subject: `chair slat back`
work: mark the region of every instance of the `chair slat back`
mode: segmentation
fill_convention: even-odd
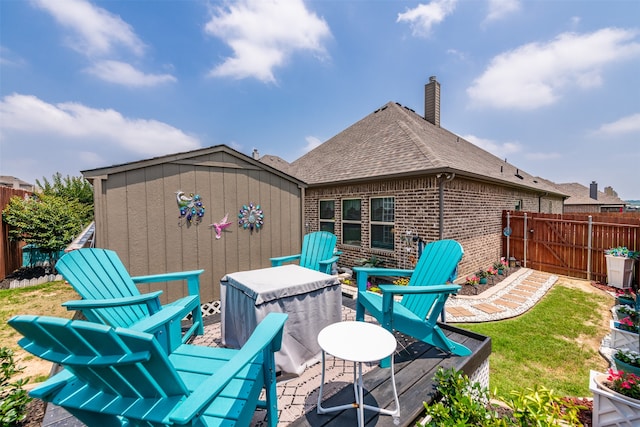
[[[64,254],[56,264],[56,269],[71,285],[82,298],[87,300],[96,299],[109,299],[141,295],[139,291],[116,253],[110,250],[94,248],[84,248]],[[142,303],[141,305],[125,306],[93,310],[109,325],[114,326],[127,327],[135,323],[139,320],[149,316],[149,309]]]
[[[101,391],[114,397],[159,399],[170,396],[186,396],[188,391],[167,356],[152,335],[83,321],[75,321],[43,316],[21,315],[10,319],[8,323],[24,336],[19,343],[24,349],[41,358],[64,366],[92,389]]]
[[[305,235],[303,239],[300,262],[299,265],[313,270],[320,271],[320,261],[327,260],[333,257],[337,239],[334,234],[324,231],[310,233]]]
[[[457,267],[464,254],[462,246],[456,240],[439,240],[426,245],[420,257],[408,284],[408,286],[417,286],[440,285],[444,284],[455,279],[457,272]],[[401,304],[423,319],[435,309],[438,302],[439,294],[417,294],[413,295],[405,295],[402,300]]]

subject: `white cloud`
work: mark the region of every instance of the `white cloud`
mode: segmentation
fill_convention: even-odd
[[[34,135],[41,139],[43,144],[53,140],[77,146],[78,152],[84,152],[83,156],[88,156],[93,150],[104,152],[105,147],[114,147],[139,156],[150,157],[200,148],[200,143],[197,138],[187,135],[182,131],[167,124],[155,120],[133,119],[125,117],[117,111],[110,109],[95,109],[76,103],[67,103],[51,104],[29,95],[14,94],[5,97],[0,104],[0,113],[3,117],[3,132],[2,139],[18,144],[22,138],[33,140]]]
[[[221,39],[233,49],[233,55],[209,72],[211,76],[241,79],[252,77],[264,82],[275,82],[273,71],[276,67],[282,66],[293,53],[299,51],[309,51],[321,57],[327,55],[322,41],[332,35],[326,22],[314,13],[307,10],[302,0],[243,0],[233,3],[227,2],[225,8],[218,8],[204,28],[207,33]]]
[[[86,71],[105,81],[131,87],[147,87],[170,82],[175,82],[176,78],[169,74],[146,74],[136,69],[127,63],[109,60],[97,62],[87,69]]]
[[[507,155],[513,153],[519,152],[522,150],[522,146],[516,142],[502,142],[502,143],[492,140],[478,137],[474,135],[466,135],[462,137],[468,141],[477,146],[503,159]]]
[[[134,32],[130,25],[117,16],[84,0],[32,0],[32,4],[44,10],[53,16],[58,23],[71,30],[75,34],[69,41],[71,48],[88,56],[112,54],[116,46],[123,46],[137,55],[141,55],[144,49],[144,45]]]
[[[519,10],[521,5],[519,0],[488,0],[489,10],[484,22],[488,22],[503,19],[509,15]]]
[[[3,46],[0,46],[0,65],[7,66],[15,66],[20,67],[25,65],[25,61],[21,58],[16,55],[9,49]]]
[[[307,136],[305,139],[307,143],[306,144],[304,148],[304,153],[306,153],[314,149],[322,144],[322,142],[319,138],[312,136]]]
[[[416,7],[412,9],[407,9],[406,12],[398,14],[397,22],[408,22],[412,30],[412,35],[420,37],[426,37],[430,35],[433,26],[440,23],[449,15],[454,11],[457,0],[435,0],[427,4],[420,4]]]
[[[599,86],[602,81],[602,68],[613,63],[635,57],[640,56],[640,43],[634,40],[638,36],[636,31],[612,28],[608,28],[587,34],[564,33],[547,43],[530,43],[494,57],[488,67],[480,77],[476,78],[467,92],[474,106],[485,106],[497,108],[512,108],[530,110],[553,104],[561,97],[564,91],[573,86],[584,88]]]
[[[604,124],[598,129],[598,133],[613,135],[617,135],[631,133],[640,132],[640,113],[636,113],[619,119],[613,122]]]

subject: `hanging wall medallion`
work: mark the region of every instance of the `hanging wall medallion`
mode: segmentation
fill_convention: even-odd
[[[252,202],[248,206],[243,204],[242,210],[241,208],[238,215],[239,221],[239,225],[244,229],[248,229],[251,231],[255,230],[258,231],[263,226],[264,222],[264,214],[259,205],[254,205]]]
[[[198,225],[202,220],[203,215],[204,217],[205,208],[202,202],[200,195],[191,193],[187,196],[183,191],[176,191],[176,198],[179,208],[179,212],[180,212],[178,225],[180,226],[193,224]]]

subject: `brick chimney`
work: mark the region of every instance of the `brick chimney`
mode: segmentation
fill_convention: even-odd
[[[590,198],[597,200],[598,198],[598,192],[597,185],[596,181],[592,181],[590,185]]]
[[[428,83],[425,86],[425,103],[424,118],[431,123],[439,127],[440,127],[440,83],[436,80],[436,76],[431,76]]]

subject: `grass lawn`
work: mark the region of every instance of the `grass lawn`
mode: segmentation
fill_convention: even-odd
[[[457,324],[456,326],[489,336],[492,340],[492,353],[490,357],[490,389],[500,396],[508,396],[511,390],[521,391],[536,385],[542,385],[560,395],[582,397],[591,396],[588,386],[590,370],[606,371],[608,364],[599,353],[600,342],[609,331],[608,324],[613,298],[601,292],[589,292],[573,287],[564,286],[561,279],[544,298],[528,312],[516,318],[501,321],[473,324]]]
[[[80,299],[79,295],[75,292],[71,286],[62,281],[57,281],[29,287],[13,289],[0,289],[0,313],[2,321],[0,328],[0,339],[1,345],[11,348],[14,352],[17,366],[25,366],[25,371],[20,375],[16,376],[16,379],[22,377],[29,378],[29,386],[33,386],[34,383],[46,380],[51,370],[51,363],[42,360],[22,350],[17,343],[22,336],[6,323],[13,315],[22,314],[46,315],[67,318],[71,318],[74,313],[61,306],[61,302]]]

